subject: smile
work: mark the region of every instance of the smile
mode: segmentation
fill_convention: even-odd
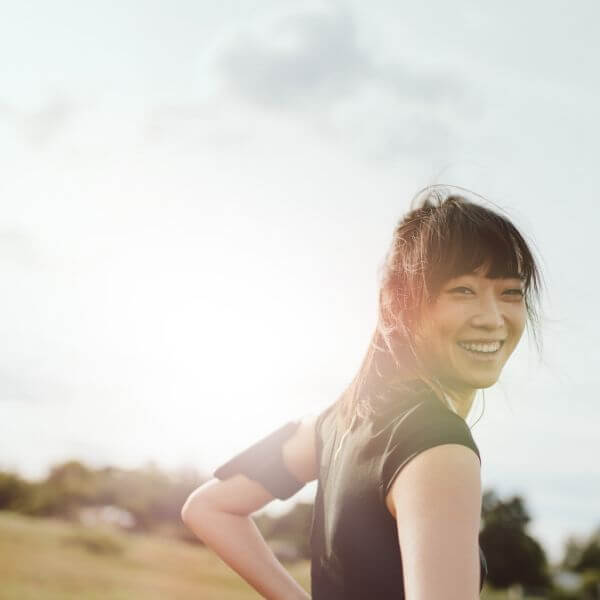
[[[484,343],[480,342],[456,342],[460,347],[472,353],[476,354],[480,354],[492,355],[496,354],[503,345],[503,341],[497,340],[498,341]]]

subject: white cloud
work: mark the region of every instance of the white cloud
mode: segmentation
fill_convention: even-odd
[[[265,106],[279,108],[328,110],[334,105],[360,93],[367,87],[389,93],[406,102],[417,102],[435,106],[445,103],[452,105],[459,104],[465,95],[466,83],[451,72],[415,64],[400,55],[394,62],[382,62],[373,50],[361,44],[358,24],[352,13],[341,9],[290,14],[272,21],[258,31],[249,29],[240,31],[218,50],[215,58],[218,69],[226,84],[243,99]]]
[[[226,141],[262,135],[263,127],[277,127],[277,122],[294,121],[309,127],[316,134],[353,150],[359,155],[381,160],[400,156],[417,158],[429,155],[446,155],[463,143],[462,124],[478,119],[481,112],[480,102],[463,79],[450,68],[415,63],[412,57],[398,55],[392,60],[378,56],[377,52],[361,42],[360,25],[350,10],[329,8],[325,10],[308,9],[281,14],[231,30],[228,35],[222,35],[204,55],[200,76],[206,81],[205,103],[164,106],[156,109],[150,117],[148,130],[152,137],[195,135],[197,140],[215,140],[209,132],[216,127],[230,128],[230,134],[221,138]],[[247,122],[255,124],[253,133],[248,131]],[[240,120],[237,136],[232,128]]]
[[[0,103],[0,122],[4,121],[5,125],[12,126],[16,131],[18,136],[35,146],[43,146],[54,140],[66,127],[78,108],[70,100],[62,96],[55,96],[43,103],[39,108],[26,110],[15,107],[7,103]]]

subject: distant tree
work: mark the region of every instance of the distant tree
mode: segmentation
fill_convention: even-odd
[[[310,530],[312,521],[313,509],[313,503],[297,502],[292,509],[277,519],[270,533],[270,537],[284,539],[294,543],[298,549],[299,556],[309,559],[311,555],[310,546]]]
[[[564,545],[563,556],[559,564],[560,568],[567,571],[576,571],[578,563],[580,562],[583,551],[584,543],[578,537],[571,535],[567,539]]]
[[[563,557],[560,564],[561,568],[565,570],[580,573],[582,577],[580,587],[575,592],[574,597],[577,600],[596,600],[600,599],[600,526],[586,538],[575,536],[570,536],[565,543]]]
[[[600,570],[592,569],[594,570],[588,570],[583,573],[583,579],[581,587],[579,591],[578,600],[600,600]]]
[[[581,572],[592,570],[600,571],[600,528],[598,528],[589,538],[583,546],[580,558],[579,559],[574,566],[574,571]]]
[[[46,479],[36,484],[35,502],[30,512],[44,516],[56,516],[68,518],[74,517],[80,507],[94,503],[97,481],[95,472],[76,460],[72,460],[52,467]]]
[[[6,473],[0,472],[0,510],[18,510],[29,503],[32,491],[31,484],[15,474],[11,473]]]
[[[192,490],[205,480],[197,473],[190,471],[163,472],[152,463],[141,469],[124,469],[113,467],[93,469],[77,461],[73,460],[54,466],[46,478],[36,482],[29,482],[13,474],[0,472],[0,509],[11,510],[35,516],[54,516],[69,519],[78,519],[82,507],[112,505],[129,511],[133,515],[136,525],[134,529],[146,531],[157,529],[166,534],[188,539],[195,537],[181,523],[180,515],[181,507]]]
[[[480,536],[480,543],[487,560],[489,583],[498,588],[506,588],[515,584],[520,584],[526,587],[540,589],[549,589],[551,585],[546,555],[540,544],[525,531],[530,519],[521,497],[515,496],[505,501],[500,500],[492,490],[483,495],[483,526]]]
[[[600,571],[600,526],[586,538],[571,536],[566,540],[563,556],[561,563],[562,568],[580,573],[591,570]]]
[[[296,548],[299,557],[309,559],[311,555],[310,548],[310,530],[312,522],[313,508],[313,503],[297,502],[289,511],[279,516],[272,516],[265,513],[260,514],[253,517],[262,535],[268,540],[275,540],[286,541]]]

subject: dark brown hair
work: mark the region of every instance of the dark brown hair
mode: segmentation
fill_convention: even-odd
[[[450,279],[486,267],[488,278],[517,277],[522,280],[528,327],[540,352],[541,348],[538,311],[541,283],[539,268],[527,242],[507,217],[481,203],[483,198],[467,190],[453,186],[435,185],[421,190],[414,198],[409,211],[400,221],[394,231],[392,243],[380,271],[381,284],[379,294],[377,325],[359,371],[336,403],[338,419],[344,428],[351,428],[353,420],[367,418],[376,411],[380,400],[394,387],[391,383],[393,376],[402,370],[413,374],[416,381],[426,383],[447,406],[442,385],[433,374],[426,372],[416,352],[415,335],[421,308],[435,299],[444,283]],[[477,202],[467,199],[467,195],[476,198]]]

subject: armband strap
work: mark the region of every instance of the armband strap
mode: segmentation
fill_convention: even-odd
[[[283,461],[282,448],[284,442],[291,437],[300,425],[300,420],[288,422],[238,454],[213,471],[213,477],[223,480],[240,473],[259,483],[275,497],[283,500],[289,498],[305,485],[305,482],[298,481],[288,470]]]

